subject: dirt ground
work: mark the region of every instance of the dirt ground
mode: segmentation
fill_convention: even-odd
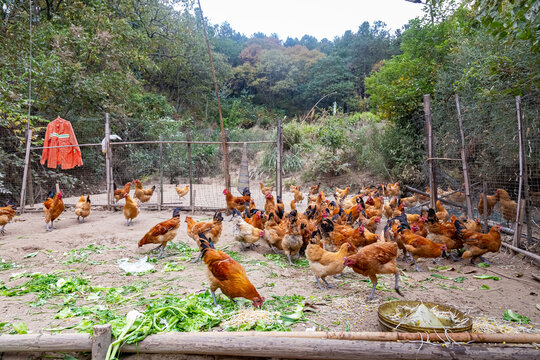
[[[180,295],[203,291],[207,288],[206,269],[204,263],[192,264],[170,249],[169,256],[154,262],[156,272],[137,276],[126,276],[116,263],[119,258],[135,260],[147,255],[153,259],[157,255],[149,252],[152,244],[138,249],[137,242],[152,225],[171,217],[171,211],[152,211],[143,209],[130,228],[126,226],[122,211],[111,212],[94,209],[85,223],[78,223],[72,209],[67,209],[55,223],[54,231],[46,232],[42,212],[25,213],[6,226],[6,234],[0,237],[0,258],[17,264],[16,268],[0,271],[0,280],[10,287],[27,282],[27,277],[10,281],[10,275],[24,271],[48,273],[61,270],[64,274],[88,278],[91,285],[116,286],[131,284],[144,284],[143,296],[158,296],[165,293]],[[400,260],[397,265],[402,269],[401,284],[405,299],[431,301],[454,306],[475,318],[488,317],[501,321],[506,308],[529,317],[535,326],[540,324],[540,284],[533,279],[532,274],[540,274],[540,270],[529,261],[503,251],[485,256],[493,264],[488,269],[471,266],[468,261],[455,262],[441,259],[440,266],[450,266],[446,271],[427,269],[436,266],[429,260],[419,260],[419,266],[425,271],[417,273],[412,266]],[[340,279],[329,278],[329,282],[339,285],[337,289],[319,290],[309,267],[283,267],[263,256],[270,251],[266,243],[241,253],[240,245],[233,240],[231,223],[226,215],[222,236],[217,247],[238,252],[251,280],[263,296],[298,294],[304,296],[309,305],[306,314],[309,321],[295,325],[297,330],[307,329],[342,331],[379,331],[377,307],[388,300],[400,298],[393,290],[393,276],[379,276],[384,289],[376,291],[374,301],[367,301],[371,285],[347,267]],[[23,296],[6,297],[0,295],[0,322],[25,322],[31,332],[38,333],[50,328],[68,326],[79,322],[81,318],[52,319],[63,305],[62,299],[52,298],[45,306],[31,307],[28,302],[35,300],[36,294],[30,293]],[[63,264],[69,256],[68,250],[84,248],[93,243],[107,247],[103,251],[89,254],[87,262]],[[195,248],[195,244],[187,235],[184,220],[189,213],[181,213],[182,226],[174,242],[183,242]],[[185,270],[177,272],[162,272],[165,262],[185,265]],[[500,276],[500,281],[476,279],[472,276],[483,274]],[[195,219],[211,219],[212,213],[195,214]],[[127,312],[134,307],[126,302],[121,310]],[[455,277],[466,277],[463,283],[453,282]],[[450,279],[433,278],[434,273]],[[483,289],[481,285],[487,285],[490,289]]]

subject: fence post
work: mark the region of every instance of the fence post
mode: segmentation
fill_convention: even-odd
[[[427,137],[428,143],[428,157],[429,173],[430,195],[430,207],[434,209],[436,208],[437,194],[437,188],[435,174],[434,152],[433,137],[432,122],[430,100],[430,94],[425,94],[423,98],[425,116]]]
[[[192,166],[191,145],[191,134],[189,129],[186,134],[186,140],[188,141],[187,146],[188,163],[189,179],[190,204],[191,209],[192,207],[192,211],[193,213],[194,206],[194,202],[193,183]]]
[[[520,243],[522,227],[523,213],[522,191],[527,190],[528,181],[526,169],[526,161],[524,151],[523,130],[522,126],[521,105],[521,99],[519,95],[516,98],[516,107],[518,128],[519,154],[519,179],[518,194],[517,209],[513,240],[513,246],[520,248]]]
[[[95,325],[93,328],[91,359],[94,360],[105,360],[107,352],[112,340],[112,332],[110,323],[103,325]]]
[[[488,230],[488,214],[487,195],[487,182],[483,181],[482,185],[483,189],[482,198],[483,196],[483,221],[482,230],[485,234]]]
[[[463,172],[465,187],[465,191],[467,211],[467,216],[469,219],[473,217],[472,212],[472,205],[470,193],[470,186],[468,170],[465,151],[465,141],[463,125],[458,94],[455,95],[459,126],[461,141],[461,155]]]
[[[32,130],[28,128],[27,133],[27,138],[25,158],[25,159],[22,184],[21,191],[20,203],[21,215],[24,211],[25,204],[26,198],[26,194],[27,178],[29,170],[30,164],[30,150]]]
[[[277,150],[276,165],[276,195],[282,198],[282,155],[283,145],[282,140],[283,142],[282,135],[282,122],[281,118],[277,118],[277,138],[276,143],[277,147],[276,152]]]
[[[159,135],[159,142],[160,140],[159,147],[159,151],[160,167],[159,171],[160,183],[160,192],[157,207],[158,207],[158,211],[161,211],[161,209],[163,202],[163,193],[164,195],[163,188],[163,145],[162,141],[163,141],[162,135]]]
[[[111,147],[110,146],[110,130],[109,117],[109,113],[105,113],[105,147],[106,151],[105,155],[106,169],[106,179],[107,201],[107,210],[111,210],[112,197],[111,194],[111,186],[113,182],[111,178],[112,173],[110,170],[111,165],[110,156]]]

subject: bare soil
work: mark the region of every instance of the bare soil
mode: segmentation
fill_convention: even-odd
[[[170,218],[172,212],[143,210],[130,227],[126,227],[122,211],[111,212],[94,209],[85,223],[78,223],[72,209],[68,209],[56,222],[54,231],[46,232],[42,212],[25,213],[6,226],[6,234],[0,237],[0,258],[16,263],[19,267],[0,272],[0,280],[10,287],[26,282],[28,278],[10,280],[10,274],[23,271],[49,273],[61,270],[67,275],[86,277],[93,286],[116,286],[145,282],[144,297],[158,296],[165,291],[179,295],[202,291],[207,288],[206,269],[203,263],[194,264],[182,259],[173,251],[169,251],[169,256],[159,260],[154,264],[157,271],[139,276],[128,276],[118,267],[117,260],[123,258],[138,259],[146,255],[152,258],[157,256],[149,251],[153,245],[137,248],[137,242],[149,228],[159,222]],[[485,256],[493,265],[488,268],[479,268],[466,261],[455,262],[441,259],[440,266],[450,266],[447,271],[427,270],[436,266],[429,260],[418,261],[424,272],[416,272],[412,266],[400,260],[397,265],[402,269],[401,286],[405,299],[431,301],[453,306],[475,317],[488,317],[501,320],[506,308],[530,317],[532,324],[540,324],[539,296],[540,284],[533,279],[533,274],[540,274],[537,267],[520,257],[502,250],[498,253]],[[231,224],[226,216],[222,237],[217,247],[240,252],[240,261],[246,269],[251,280],[263,296],[298,294],[304,296],[308,305],[307,322],[296,325],[297,330],[308,328],[338,331],[378,331],[377,307],[388,300],[400,298],[393,290],[393,276],[379,276],[384,289],[376,291],[374,301],[367,301],[371,286],[366,279],[347,268],[340,279],[328,279],[339,287],[335,289],[319,290],[309,267],[281,267],[263,256],[270,251],[266,243],[242,253],[239,244],[233,240]],[[0,302],[1,322],[25,322],[32,333],[40,333],[49,328],[62,327],[77,323],[80,318],[53,319],[54,315],[63,307],[63,299],[53,298],[44,306],[32,307],[27,303],[35,300],[36,294],[30,293],[23,296],[3,297]],[[100,253],[91,253],[86,262],[65,264],[69,250],[83,248],[93,243],[107,247]],[[197,245],[186,235],[186,227],[183,223],[175,242],[181,241],[193,247]],[[166,262],[179,263],[186,267],[181,272],[161,272]],[[500,276],[500,281],[476,279],[472,276],[483,274]],[[213,214],[195,214],[195,219],[209,219]],[[135,305],[127,303],[122,305],[126,313]],[[453,282],[455,277],[466,277],[463,283]],[[434,278],[432,274],[446,275],[449,279]],[[182,222],[190,214],[181,213]],[[489,285],[489,290],[482,289],[482,285]],[[38,252],[32,257],[24,256]]]

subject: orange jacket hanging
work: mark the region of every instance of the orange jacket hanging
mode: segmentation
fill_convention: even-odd
[[[76,166],[82,166],[83,164],[79,146],[72,146],[74,147],[52,148],[44,148],[41,159],[41,164],[45,164],[46,161],[49,168],[55,168],[59,165],[61,165],[61,169],[70,169]],[[70,122],[59,117],[48,124],[45,137],[44,147],[48,147],[72,145],[79,145]]]

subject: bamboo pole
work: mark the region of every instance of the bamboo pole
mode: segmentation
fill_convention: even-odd
[[[487,231],[488,223],[488,214],[487,195],[487,182],[483,180],[483,191],[482,195],[483,199],[483,223],[482,230],[485,234],[488,230]]]
[[[83,147],[90,147],[94,146],[96,147],[101,146],[101,143],[96,144],[94,143],[90,143],[88,144],[68,145],[57,146],[33,147],[29,148],[32,150],[48,149],[61,148]]]
[[[222,142],[212,141],[199,141],[177,140],[163,140],[162,143],[167,144],[189,144],[187,143],[196,144],[211,144],[222,145]],[[124,145],[147,144],[157,144],[161,142],[157,140],[149,140],[147,141],[132,141],[118,142],[110,143],[115,146],[118,145]],[[245,144],[243,143],[252,144],[263,144],[267,143],[272,144],[276,143],[276,141],[270,140],[263,140],[259,141],[227,141],[227,144]],[[97,146],[101,144],[85,144],[88,146]],[[68,147],[67,145],[63,147]]]
[[[26,192],[27,180],[30,164],[30,146],[31,142],[32,130],[28,128],[27,133],[27,138],[25,158],[23,176],[21,187],[20,204],[20,212],[23,213],[24,211],[26,200]]]
[[[160,139],[159,148],[159,156],[160,162],[159,173],[160,181],[159,179],[160,185],[160,191],[158,201],[158,211],[161,211],[161,209],[163,202],[163,197],[164,193],[163,188],[163,150],[162,135],[159,135],[159,141]]]
[[[110,158],[109,154],[110,148],[110,132],[109,115],[107,112],[105,115],[105,147],[106,151],[105,156],[105,160],[106,182],[107,200],[107,204],[108,210],[111,210],[110,206],[112,202],[111,198],[111,187],[112,185],[110,167]]]
[[[229,169],[228,154],[228,150],[225,131],[224,126],[221,106],[216,76],[213,62],[212,53],[209,42],[208,37],[205,20],[200,2],[200,0],[198,2],[201,18],[201,22],[203,26],[204,33],[212,74],[216,99],[217,101],[220,124],[221,133],[223,150],[223,158],[224,168],[225,182],[226,188],[230,190],[230,178]]]
[[[521,235],[523,214],[522,203],[522,195],[524,179],[524,163],[523,134],[522,128],[521,107],[521,99],[519,95],[516,98],[516,102],[517,122],[518,128],[519,162],[519,179],[518,194],[515,227],[515,233],[513,239],[513,246],[519,248],[520,246]]]
[[[277,150],[276,165],[276,195],[282,198],[282,159],[283,147],[282,140],[283,142],[282,135],[282,122],[281,118],[277,118],[277,139],[276,143],[277,147],[276,152]]]
[[[470,190],[470,184],[468,170],[465,149],[465,141],[463,125],[462,117],[460,108],[459,97],[457,93],[455,96],[459,127],[460,131],[461,145],[461,157],[462,165],[465,187],[465,194],[466,200],[467,214],[468,218],[473,218],[472,211],[472,206]]]
[[[515,253],[519,253],[530,258],[534,261],[536,262],[536,264],[540,266],[540,256],[537,255],[528,251],[515,247],[512,245],[502,242],[501,245],[515,252]]]
[[[429,176],[430,190],[430,208],[436,208],[437,194],[437,187],[435,175],[434,149],[431,111],[430,98],[430,94],[425,94],[423,98],[424,106],[425,117],[426,127],[426,132],[428,143],[428,154]]]
[[[521,156],[520,160],[523,164],[523,197],[525,216],[525,221],[527,225],[527,245],[530,246],[532,245],[532,232],[530,208],[529,183],[528,169],[527,160],[527,156],[525,150],[525,138],[527,135],[523,133],[523,126],[521,126],[520,137],[520,142],[519,146],[521,150]],[[521,99],[518,95],[516,98],[516,108],[518,120],[519,122],[523,122],[523,118],[521,108]]]
[[[110,324],[104,325],[97,325],[93,327],[92,346],[91,352],[92,354],[92,360],[105,360],[108,349],[111,343],[112,337],[112,328]]]
[[[189,182],[190,202],[190,206],[192,209],[192,213],[193,211],[194,205],[193,180],[192,164],[191,143],[191,134],[189,130],[187,131],[186,137],[188,141],[187,144],[188,166],[189,176]]]

